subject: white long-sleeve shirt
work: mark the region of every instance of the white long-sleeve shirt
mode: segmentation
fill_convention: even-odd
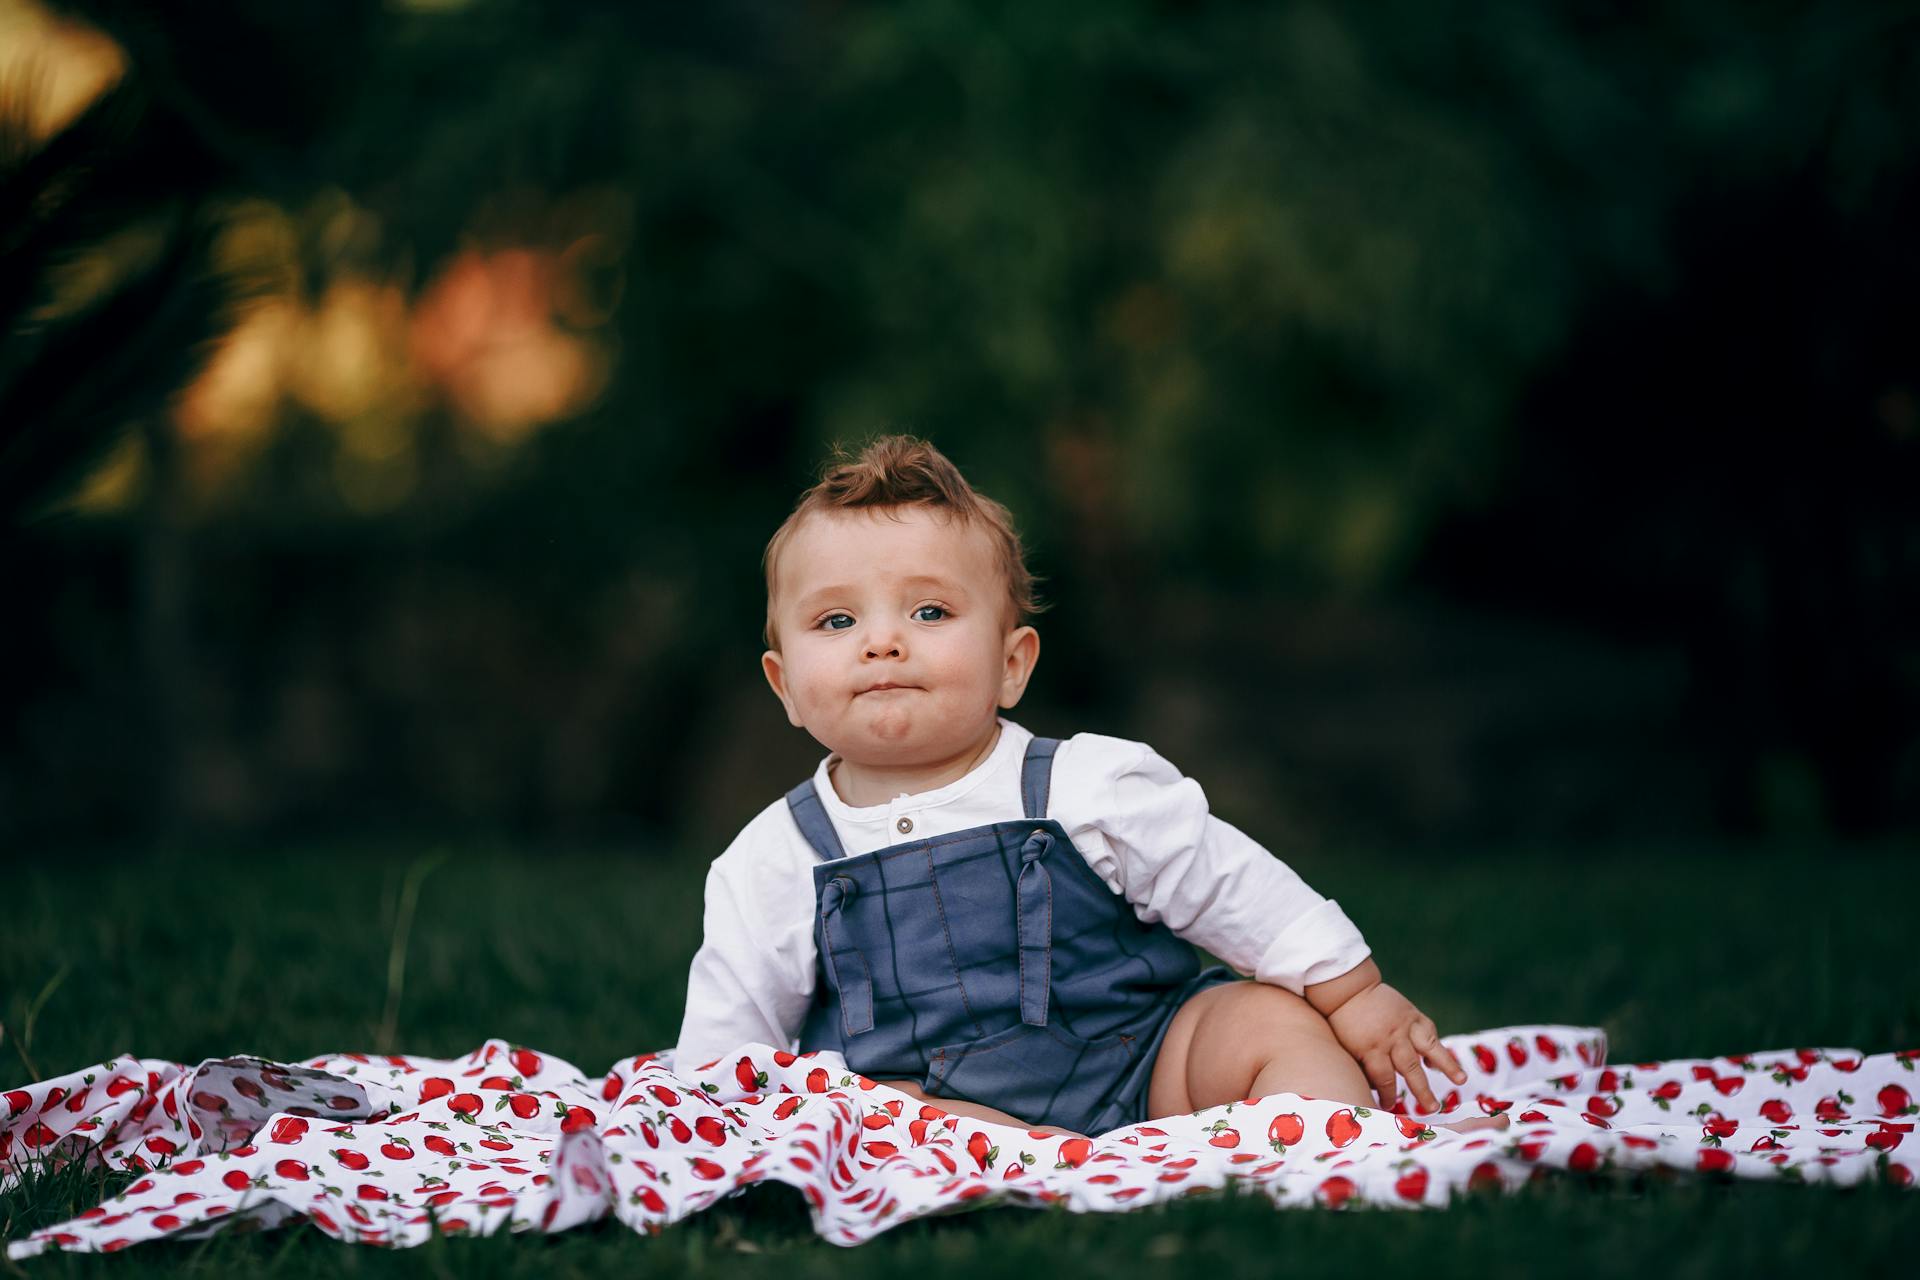
[[[1047,816],[1058,821],[1093,871],[1147,923],[1163,922],[1180,937],[1207,950],[1240,973],[1293,991],[1343,974],[1366,958],[1370,949],[1343,912],[1253,839],[1211,814],[1202,789],[1143,743],[1083,732],[1061,742],[1053,763]],[[677,1055],[682,1062],[703,1063],[750,1041],[794,1050],[816,983],[814,866],[819,860],[794,822],[783,795],[756,816],[712,864],[706,881],[703,942],[692,962]],[[1002,716],[1000,737],[987,758],[964,776],[940,788],[861,808],[844,803],[828,778],[834,755],[822,759],[812,781],[848,856],[1022,816],[1021,767],[1032,733]]]

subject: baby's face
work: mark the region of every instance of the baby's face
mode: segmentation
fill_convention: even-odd
[[[987,530],[954,522],[938,509],[913,505],[810,516],[794,531],[776,565],[774,612],[780,649],[763,655],[763,667],[791,722],[852,763],[896,766],[941,763],[977,746],[992,730],[997,708],[1016,705],[1037,654],[1037,636],[1030,627],[1009,628],[1008,589],[996,564]]]

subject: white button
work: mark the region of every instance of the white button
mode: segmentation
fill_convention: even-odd
[[[896,828],[900,833],[905,834],[910,833],[913,829],[913,820],[909,817],[902,816],[896,823]]]

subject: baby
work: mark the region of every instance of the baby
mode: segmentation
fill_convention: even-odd
[[[1425,1110],[1437,1106],[1423,1061],[1459,1084],[1466,1076],[1420,1010],[1384,981],[1360,935],[1340,910],[1249,837],[1209,813],[1203,791],[1142,743],[1092,734],[1042,740],[998,712],[1018,705],[1040,654],[1032,581],[1006,508],[973,490],[948,459],[924,441],[892,435],[830,468],[771,539],[765,555],[768,607],[763,672],[790,719],[830,751],[811,777],[757,815],[709,868],[702,943],[692,963],[678,1057],[698,1064],[748,1042],[842,1053],[855,1071],[952,1111],[1007,1123],[1086,1134],[1280,1091],[1357,1103],[1394,1098],[1396,1072]],[[1196,943],[1234,967],[1200,969]]]

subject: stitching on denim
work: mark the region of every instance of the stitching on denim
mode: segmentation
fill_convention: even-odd
[[[933,873],[931,854],[928,853],[928,883],[940,922],[948,953],[950,966],[955,976],[962,1005],[969,1020],[973,1023],[976,1035],[982,1034],[982,1027],[971,1005],[961,973],[957,953],[953,942],[952,933],[937,880]]]

